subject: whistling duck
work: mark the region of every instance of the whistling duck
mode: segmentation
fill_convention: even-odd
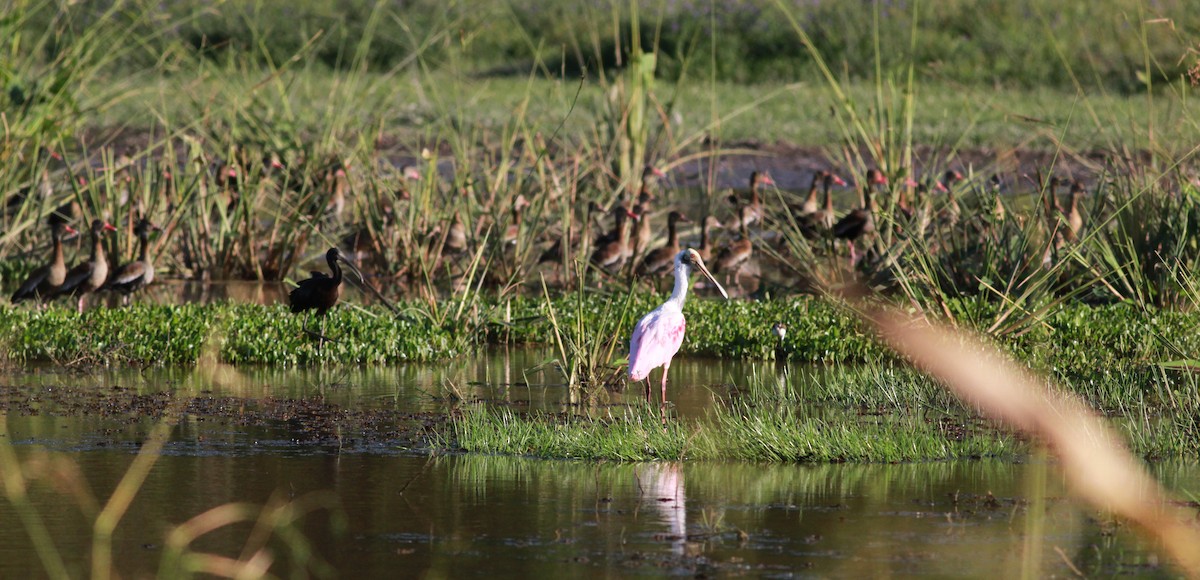
[[[629,256],[628,248],[630,235],[629,220],[638,218],[635,214],[621,206],[616,206],[614,213],[616,223],[614,229],[617,235],[617,239],[598,244],[591,257],[590,262],[600,268],[612,272],[617,272]]]
[[[326,313],[336,305],[342,293],[343,273],[337,262],[344,263],[363,282],[362,272],[334,246],[326,252],[326,261],[333,276],[317,271],[312,271],[310,278],[301,281],[289,294],[290,309],[292,313],[308,312],[304,325],[305,332],[314,335],[307,327],[313,309],[318,317],[323,319]],[[315,336],[321,341],[326,341],[323,330]]]
[[[654,200],[654,196],[650,189],[650,183],[657,178],[665,178],[667,174],[651,164],[646,164],[640,179],[638,194],[635,198],[638,203],[647,204]]]
[[[94,219],[91,225],[92,251],[89,260],[78,265],[68,271],[62,285],[53,293],[52,297],[56,297],[69,294],[78,297],[77,309],[82,314],[85,296],[101,287],[107,279],[109,269],[102,243],[102,236],[105,231],[116,231],[115,227],[101,219]]]
[[[1068,205],[1064,214],[1065,219],[1068,227],[1063,233],[1066,241],[1071,242],[1075,241],[1078,237],[1083,226],[1083,217],[1078,206],[1079,196],[1085,192],[1085,188],[1081,182],[1076,180],[1070,184],[1070,195]]]
[[[1057,192],[1062,183],[1058,176],[1051,176],[1046,185],[1046,189],[1043,196],[1043,209],[1044,217],[1052,230],[1057,224],[1058,215],[1063,214],[1063,209],[1058,200]]]
[[[938,214],[939,221],[949,227],[954,227],[958,222],[961,216],[961,208],[956,198],[955,190],[955,184],[963,178],[962,174],[957,171],[951,170],[947,170],[944,174],[941,180],[936,183],[937,189],[945,193],[947,197],[945,204]]]
[[[530,204],[522,194],[518,194],[510,210],[511,219],[503,234],[502,241],[505,245],[515,245],[519,236],[522,219],[522,211]]]
[[[652,228],[652,224],[649,213],[651,208],[647,202],[642,202],[635,205],[632,211],[637,217],[635,221],[636,225],[635,233],[632,238],[632,243],[627,257],[632,259],[631,262],[643,256],[647,251],[653,241],[654,235]]]
[[[854,209],[840,219],[833,227],[833,233],[835,238],[847,240],[850,250],[850,260],[852,266],[857,262],[857,254],[854,241],[875,231],[875,224],[873,215],[876,208],[873,192],[874,187],[878,185],[885,185],[887,180],[883,173],[877,169],[872,168],[867,172],[866,183],[862,189],[864,198],[862,207]]]
[[[823,180],[824,176],[830,172],[822,170],[814,173],[804,202],[800,206],[791,208],[796,216],[809,216],[819,211],[820,207],[818,196],[818,188]]]
[[[596,202],[591,200],[585,211],[585,218],[581,229],[574,224],[555,238],[552,244],[539,256],[538,264],[553,262],[561,266],[568,260],[570,256],[576,253],[582,240],[589,240],[591,233],[591,227],[596,215],[603,214],[605,210]],[[564,236],[567,241],[564,245]]]
[[[691,221],[682,213],[678,211],[671,211],[668,216],[668,239],[666,245],[659,248],[647,254],[640,264],[637,273],[640,276],[650,275],[655,276],[671,271],[675,255],[681,251],[678,240],[677,223],[687,223]]]
[[[729,224],[729,229],[736,229],[743,225],[749,226],[763,217],[763,205],[760,198],[759,189],[762,184],[775,185],[774,181],[766,172],[752,171],[749,180],[749,190],[750,200],[745,206],[746,212],[740,211],[737,219]],[[730,201],[736,205],[742,204],[736,193],[730,196]]]
[[[792,211],[798,217],[813,216],[822,210],[822,206],[818,197],[818,187],[823,187],[823,193],[828,197],[829,190],[832,185],[845,186],[846,182],[838,176],[826,170],[822,170],[814,173],[806,198],[802,205],[791,207]],[[829,207],[833,206],[830,201]],[[817,223],[813,221],[809,223]]]
[[[347,174],[348,164],[338,161],[331,166],[325,175],[325,186],[329,193],[329,200],[326,207],[326,212],[336,221],[341,222],[346,202],[346,198],[350,188],[349,178]]]
[[[53,245],[50,263],[33,271],[25,281],[12,296],[11,300],[14,304],[24,300],[31,299],[40,301],[54,293],[65,281],[67,273],[67,269],[64,261],[62,239],[64,234],[74,234],[78,232],[60,220],[49,219],[48,223],[51,230]]]
[[[712,261],[712,249],[710,241],[710,230],[723,228],[722,224],[716,217],[709,215],[701,223],[701,233],[700,246],[696,250],[703,261],[708,262]]]
[[[620,229],[619,224],[624,223],[622,215],[627,217],[630,212],[629,207],[621,200],[620,199],[608,210],[608,214],[613,220],[613,227],[609,230],[597,236],[593,243],[594,247],[599,247],[615,241],[620,237]]]
[[[1002,222],[1006,219],[1007,215],[1006,209],[1001,199],[1000,195],[1003,184],[1002,180],[998,174],[993,174],[989,179],[987,185],[987,190],[992,199],[992,218],[993,222]]]
[[[149,239],[151,231],[162,231],[158,226],[143,218],[137,224],[135,228],[135,234],[140,243],[138,260],[118,267],[112,274],[102,289],[116,291],[124,295],[124,301],[128,301],[128,295],[153,283],[155,272],[149,249]]]
[[[714,271],[726,273],[728,281],[729,272],[733,273],[734,284],[738,284],[738,277],[742,268],[749,260],[753,252],[753,246],[749,236],[746,215],[750,211],[748,206],[744,205],[739,208],[739,216],[738,223],[740,223],[739,239],[734,241],[722,249],[716,260]]]
[[[836,220],[835,212],[833,204],[831,188],[834,183],[845,186],[845,180],[824,170],[821,174],[821,183],[823,199],[823,206],[808,214],[801,224],[803,234],[810,239],[814,239],[820,236],[822,232],[830,232],[834,227]]]

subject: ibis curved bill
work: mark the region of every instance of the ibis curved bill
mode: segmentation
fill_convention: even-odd
[[[649,374],[654,368],[663,367],[661,385],[661,404],[665,406],[667,376],[672,358],[678,351],[683,341],[686,325],[682,309],[690,283],[689,275],[693,271],[698,271],[714,284],[723,296],[728,299],[727,293],[708,270],[697,251],[689,248],[681,251],[674,257],[674,270],[675,280],[673,292],[666,302],[643,317],[636,325],[630,342],[629,363],[629,378],[633,381],[646,381],[646,396],[648,402],[652,400]]]

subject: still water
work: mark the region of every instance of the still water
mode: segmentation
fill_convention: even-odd
[[[207,417],[187,417],[174,427],[164,454],[158,461],[114,535],[115,566],[127,578],[154,575],[170,528],[225,502],[299,502],[314,508],[298,519],[291,544],[277,538],[268,543],[275,558],[274,573],[286,575],[301,568],[343,577],[490,578],[707,576],[784,577],[863,577],[931,575],[942,577],[1168,575],[1152,549],[1126,527],[1065,497],[1064,486],[1052,463],[1036,457],[1019,462],[993,460],[896,464],[613,463],[547,461],[513,457],[408,454],[384,438],[358,444],[300,437],[295,416],[244,421],[236,408]],[[29,368],[4,375],[7,436],[19,455],[44,476],[30,490],[36,508],[73,576],[85,575],[91,548],[87,497],[106,499],[132,461],[138,444],[155,424],[136,410],[69,409],[71,398],[56,398],[67,387],[79,392],[151,395],[166,388],[199,396],[220,396],[222,405],[274,400],[320,400],[324,404],[359,410],[444,411],[455,405],[440,394],[439,381],[455,381],[468,399],[510,402],[550,410],[574,408],[561,389],[547,380],[526,380],[546,355],[535,351],[500,352],[457,366],[415,366],[386,369],[66,372]],[[672,391],[682,416],[701,414],[725,381],[741,382],[749,373],[767,372],[753,365],[680,360],[678,384],[697,385]],[[38,557],[8,502],[0,502],[0,578],[23,578],[43,575]],[[192,549],[237,557],[255,530],[246,523],[216,529],[193,544]],[[1194,466],[1154,465],[1156,475],[1173,491],[1200,488],[1200,469]],[[311,560],[293,558],[311,548]]]

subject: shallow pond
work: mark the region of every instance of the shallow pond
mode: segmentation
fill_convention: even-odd
[[[164,555],[164,536],[171,527],[225,502],[302,501],[320,505],[297,525],[320,562],[343,577],[454,577],[480,574],[497,577],[745,575],[749,577],[935,575],[940,576],[1055,575],[1128,573],[1165,576],[1153,551],[1127,528],[1068,499],[1054,466],[1038,458],[1015,462],[993,460],[882,465],[775,465],[732,463],[596,463],[485,456],[427,456],[403,451],[410,441],[370,422],[422,422],[452,407],[438,381],[454,380],[467,397],[551,410],[575,409],[561,387],[542,379],[524,385],[525,370],[544,361],[544,352],[500,350],[469,364],[345,370],[225,369],[219,372],[163,370],[74,373],[31,368],[0,376],[8,435],[21,458],[53,475],[33,487],[33,500],[74,576],[85,573],[91,538],[75,496],[64,494],[73,478],[56,457],[75,465],[97,498],[108,497],[154,423],[147,406],[165,387],[201,397],[212,407],[181,420],[116,534],[116,566],[127,578],[153,575]],[[742,382],[748,374],[768,372],[774,366],[680,360],[672,369],[683,386],[670,392],[680,415],[699,415],[726,382]],[[10,505],[0,502],[0,570],[0,578],[40,576],[40,563]],[[236,557],[252,531],[251,524],[237,524],[206,534],[192,547]],[[1161,464],[1153,468],[1170,490],[1196,490],[1200,483],[1198,467]],[[313,418],[333,406],[343,413],[377,411],[359,418],[366,433],[346,434]],[[297,565],[283,542],[273,541],[279,573]]]

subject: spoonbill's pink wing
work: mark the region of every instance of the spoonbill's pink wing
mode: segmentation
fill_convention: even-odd
[[[634,381],[643,380],[651,370],[668,363],[678,351],[684,338],[686,323],[681,311],[660,308],[653,311],[641,319],[635,328],[630,346],[629,365],[629,378]]]

